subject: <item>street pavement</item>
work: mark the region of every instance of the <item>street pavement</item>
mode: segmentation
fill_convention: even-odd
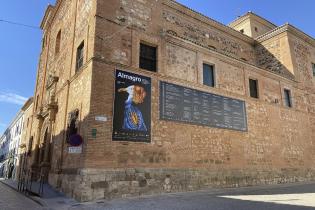
[[[97,203],[87,203],[72,207],[69,209],[86,209],[97,210],[101,209],[112,210],[315,210],[315,183],[300,183],[298,184],[276,185],[271,186],[255,187],[232,189],[211,189],[204,191],[171,194],[156,196],[149,196],[140,198],[126,199],[122,199],[110,201],[100,201]]]
[[[73,210],[158,210],[315,210],[315,182],[310,183],[300,183],[281,185],[225,189],[210,189],[202,191],[183,193],[177,193],[142,197],[138,198],[129,198],[110,200],[101,200],[96,202],[84,203],[72,203],[66,206],[61,207],[57,202],[55,206],[51,201],[48,205],[41,206],[6,186],[0,183],[0,210],[23,209],[54,209],[58,210],[62,209]],[[61,197],[58,202],[62,203]]]
[[[39,204],[20,193],[14,190],[0,182],[0,210],[31,210],[44,209]]]

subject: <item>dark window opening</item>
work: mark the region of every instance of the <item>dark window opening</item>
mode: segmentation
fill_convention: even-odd
[[[240,32],[243,33],[244,33],[244,29],[241,29]]]
[[[257,27],[254,28],[256,33],[257,31],[258,33],[258,28]]]
[[[145,69],[154,72],[156,72],[157,68],[157,47],[150,46],[142,43],[140,43],[140,57],[139,66],[141,69]]]
[[[292,107],[291,92],[290,90],[286,89],[284,89],[284,96],[285,102],[285,106],[290,107]]]
[[[61,45],[61,30],[60,30],[57,35],[56,39],[55,48],[55,55],[59,54]]]
[[[77,134],[78,132],[78,125],[79,121],[78,123],[79,115],[79,110],[74,110],[73,112],[69,113],[68,121],[67,132],[67,142],[69,142],[71,136]]]
[[[214,67],[213,65],[203,64],[203,84],[209,86],[209,87],[213,87],[215,86],[215,82]]]
[[[312,64],[312,69],[314,78],[315,76],[315,64],[313,62]]]
[[[250,93],[250,97],[254,98],[258,98],[259,97],[258,92],[258,81],[253,79],[249,79],[249,85]]]
[[[84,42],[82,42],[77,49],[76,62],[76,71],[77,71],[83,66],[84,58]]]

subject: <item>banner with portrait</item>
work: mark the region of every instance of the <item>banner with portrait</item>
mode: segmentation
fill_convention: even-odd
[[[115,83],[114,113],[113,120],[113,133],[112,135],[113,141],[121,141],[144,142],[151,142],[151,78],[119,70],[116,70]]]

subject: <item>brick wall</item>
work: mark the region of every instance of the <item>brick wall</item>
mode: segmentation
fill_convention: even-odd
[[[314,48],[293,37],[276,37],[270,41],[254,46],[254,40],[215,21],[194,12],[172,1],[134,0],[124,0],[92,1],[60,1],[55,9],[57,15],[49,28],[45,29],[51,38],[51,45],[54,45],[54,38],[59,30],[71,26],[64,39],[64,48],[60,53],[60,57],[48,56],[48,64],[45,70],[45,53],[55,51],[43,49],[39,69],[36,95],[41,91],[39,87],[43,84],[45,72],[55,72],[59,79],[56,92],[58,110],[53,126],[53,155],[49,179],[50,183],[77,199],[85,201],[101,198],[108,198],[144,194],[193,190],[211,186],[242,186],[258,184],[269,184],[309,180],[314,179],[315,173],[314,138],[315,115],[314,100],[314,79],[310,78],[311,68],[306,67],[315,57]],[[159,80],[246,101],[248,132],[241,132],[159,120]],[[152,81],[151,115],[152,137],[150,143],[117,142],[112,141],[112,129],[115,69],[128,71],[150,77]],[[68,154],[65,139],[68,113],[78,108],[80,113],[79,133],[84,137],[83,154]],[[158,72],[154,73],[139,69],[139,45],[141,41],[158,46]],[[215,65],[216,86],[213,88],[202,85],[202,66],[204,62]],[[75,50],[83,40],[86,45],[84,68],[75,75]],[[259,99],[249,98],[248,78],[258,79]],[[285,108],[284,102],[283,88],[291,89],[293,101],[293,108]],[[104,122],[94,120],[98,116],[106,117]],[[96,137],[92,135],[92,130],[96,130]],[[73,8],[63,12],[66,7]],[[35,119],[33,127],[37,127]],[[44,90],[43,95],[48,93]]]

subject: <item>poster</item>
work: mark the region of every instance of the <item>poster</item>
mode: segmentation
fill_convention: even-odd
[[[114,106],[113,129],[113,133],[112,135],[113,141],[121,141],[144,142],[151,142],[151,78],[119,70],[116,70],[115,81],[115,91]]]

